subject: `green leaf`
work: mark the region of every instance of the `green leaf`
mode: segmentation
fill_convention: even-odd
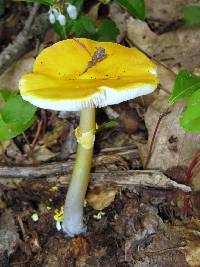
[[[12,93],[5,103],[1,114],[3,119],[5,123],[18,123],[25,124],[29,122],[31,120],[35,113],[37,109],[37,108],[28,102],[22,99],[23,98],[19,95],[14,95]]]
[[[0,90],[0,97],[3,97],[1,98],[5,101],[3,102],[7,101],[11,94],[15,94],[17,93],[12,91],[6,90],[2,90],[4,89]]]
[[[5,0],[0,0],[0,17],[2,17],[5,13]]]
[[[112,128],[117,126],[120,124],[118,122],[114,120],[109,120],[111,121],[105,122],[99,126],[96,132],[98,133],[105,129]]]
[[[143,0],[117,0],[117,2],[128,10],[131,14],[135,16],[141,20],[144,20],[145,18],[145,1]]]
[[[21,2],[21,1],[29,3],[38,3],[46,5],[53,5],[53,0],[14,0],[17,2]]]
[[[194,75],[185,70],[181,70],[176,77],[176,79],[174,85],[172,94],[169,99],[168,102],[169,105],[171,105],[175,103],[177,101],[183,98],[185,98],[191,96],[196,90],[200,89],[200,77]]]
[[[96,28],[92,19],[90,16],[82,16],[81,19],[81,21],[83,25],[87,32],[91,34],[95,34],[96,32]]]
[[[71,0],[66,2],[73,4],[72,5],[76,6],[78,13],[78,14],[82,11],[84,0]]]
[[[115,42],[116,40],[117,35],[119,34],[119,30],[116,25],[112,20],[106,19],[108,20],[104,20],[100,26],[97,33],[97,40],[100,41],[108,41]]]
[[[193,93],[192,95],[189,99],[187,104],[187,108],[185,112],[182,113],[180,120],[180,124],[186,131],[193,132],[200,132],[200,89]]]
[[[53,28],[56,33],[63,39],[66,39],[67,37],[66,33],[66,29],[65,26],[59,25],[61,24],[57,21],[53,24]]]
[[[35,120],[35,113],[37,108],[31,104],[23,100],[21,96],[16,92],[4,90],[0,90],[0,97],[2,97],[4,101],[4,103],[2,111],[0,114],[0,140],[7,140],[13,138],[18,135],[20,134],[32,125]]]
[[[184,22],[190,25],[193,25],[200,24],[200,6],[189,6],[182,8],[181,12],[182,11],[183,13],[183,18]]]
[[[36,118],[35,116],[32,117],[30,121],[25,124],[17,123],[10,123],[8,124],[3,121],[2,117],[0,113],[0,141],[12,139],[13,138],[20,134],[30,127],[34,122]]]
[[[91,17],[89,16],[82,16],[77,20],[75,21],[72,27],[72,32],[77,36],[75,37],[79,37],[92,38],[96,33],[96,28]]]

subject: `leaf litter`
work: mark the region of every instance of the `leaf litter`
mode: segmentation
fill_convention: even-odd
[[[94,189],[87,194],[89,199],[86,209],[87,234],[70,239],[66,239],[56,228],[54,217],[55,211],[63,205],[66,188],[59,184],[54,184],[59,190],[51,191],[52,185],[43,180],[22,182],[12,188],[4,186],[0,196],[1,219],[5,211],[11,209],[15,219],[19,216],[22,220],[14,220],[19,230],[13,232],[16,237],[14,244],[9,242],[7,251],[11,251],[12,256],[9,261],[16,266],[81,266],[146,266],[198,266],[199,250],[199,169],[197,165],[192,182],[192,213],[186,218],[182,217],[183,197],[182,192],[161,190],[137,189],[133,191],[123,190],[118,195],[113,188]],[[159,65],[160,91],[153,94],[149,102],[136,102],[144,109],[148,108],[147,112],[144,117],[148,132],[149,143],[156,120],[166,104],[177,71],[183,68],[193,71],[199,67],[198,47],[199,39],[199,29],[190,29],[183,27],[159,35],[152,31],[146,23],[135,20],[120,8],[119,14],[121,22],[121,36],[128,36],[129,45],[135,45],[163,64]],[[177,103],[171,113],[163,119],[156,141],[149,168],[158,169],[165,171],[173,170],[172,178],[178,181],[177,169],[181,166],[185,169],[198,148],[199,136],[184,133],[178,123],[178,117],[184,108],[184,103]],[[38,117],[44,121],[43,127],[33,153],[38,153],[34,159],[30,159],[27,155],[26,143],[22,136],[18,137],[9,143],[4,143],[1,153],[1,162],[12,164],[38,164],[63,159],[62,148],[67,143],[70,126],[77,123],[77,117],[65,118],[63,125],[56,126],[59,114],[48,112],[46,119],[38,113]],[[140,151],[146,151],[145,146],[147,131],[142,125],[143,121],[132,113],[133,105],[129,104],[121,108],[124,113],[118,126],[111,129],[105,129],[97,136],[96,153],[98,153],[98,149],[116,146],[129,145],[137,142]],[[158,3],[152,0],[148,2],[147,7],[150,15],[157,19],[156,14],[164,21],[168,20],[175,21],[181,18],[177,8],[172,8],[173,12],[168,12],[169,3],[162,2]],[[117,170],[135,168],[133,157],[119,156],[113,164],[105,161],[97,168],[106,170],[113,169]],[[106,58],[106,51],[97,48],[86,68],[85,72]],[[34,139],[36,124],[26,134],[30,142]],[[4,250],[0,255],[0,260],[3,265],[8,257]],[[102,210],[103,214],[98,221],[94,218],[98,215],[95,209]],[[169,5],[183,6],[183,1],[175,1]],[[34,222],[31,217],[35,212],[38,216],[38,220]],[[192,4],[196,1],[184,1],[184,3]],[[178,178],[183,182],[184,173]],[[128,121],[132,116],[136,123]],[[18,80],[13,81],[13,90]],[[140,155],[143,160],[147,153]],[[127,130],[123,130],[126,124]],[[1,226],[0,231],[5,229]],[[114,106],[114,111],[118,109]],[[97,113],[97,118],[101,116]],[[70,157],[70,152],[66,159]],[[136,166],[141,168],[141,164]]]

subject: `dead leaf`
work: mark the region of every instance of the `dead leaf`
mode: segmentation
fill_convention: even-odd
[[[177,73],[180,69],[186,69],[192,72],[196,66],[197,68],[200,64],[200,57],[198,56],[200,52],[199,42],[200,42],[200,27],[182,27],[177,30],[158,35],[151,31],[147,23],[139,20],[133,19],[131,16],[127,21],[127,35],[130,42],[134,47],[134,45],[145,52],[150,56],[154,58],[158,61],[166,65],[171,68]]]
[[[187,261],[190,267],[197,267],[199,266],[200,250],[200,220],[192,218],[191,222],[189,224],[178,226],[171,226],[169,230],[179,234],[185,241],[186,245],[180,249],[185,253],[186,261]]]
[[[107,207],[113,202],[118,191],[118,189],[113,187],[97,187],[88,193],[86,199],[89,204],[96,210],[102,210]]]
[[[127,33],[127,24],[126,22],[127,20],[130,16],[128,12],[116,3],[114,2],[113,1],[110,5],[110,8],[109,17],[114,21],[118,28],[120,33],[119,34],[117,37],[117,42],[120,43],[125,37]]]
[[[53,121],[52,126],[53,127],[52,131],[46,133],[44,136],[43,140],[40,140],[41,143],[44,143],[45,146],[50,146],[57,142],[59,138],[60,138],[65,129],[67,129],[68,125],[65,120],[59,119],[57,118]]]
[[[47,161],[55,157],[58,153],[54,153],[44,146],[40,146],[39,145],[35,146],[32,156],[33,159],[38,162],[42,162]]]
[[[87,240],[82,236],[77,236],[79,237],[76,237],[70,240],[70,252],[72,256],[72,257],[77,258],[75,259],[82,257],[87,256],[89,252],[89,244]]]
[[[172,167],[177,166],[187,166],[196,153],[200,148],[200,134],[196,134],[190,133],[184,131],[179,124],[179,119],[181,114],[184,109],[184,104],[180,102],[173,106],[171,113],[164,117],[161,123],[156,136],[154,147],[151,159],[149,163],[148,168],[153,169],[158,169],[164,171]],[[159,98],[152,103],[145,115],[145,120],[146,126],[148,130],[149,135],[148,142],[148,147],[149,147],[152,137],[158,118],[160,114],[167,105],[168,97],[157,97]],[[143,157],[144,161],[144,155],[140,155]]]
[[[0,220],[0,259],[2,260],[4,255],[4,258],[6,254],[9,256],[14,253],[17,247],[19,239],[19,236],[16,227],[13,215],[11,211],[12,210],[7,210],[1,215]]]
[[[31,53],[29,53],[12,65],[0,76],[0,80],[1,88],[11,90],[18,90],[19,79],[20,79],[22,75],[26,73],[31,72],[33,64],[35,60],[35,59]]]
[[[192,5],[199,5],[199,1],[197,0],[180,0],[172,1],[164,0],[160,1],[154,0],[149,0],[145,2],[146,4],[146,11],[148,15],[148,17],[159,20],[159,21],[163,21],[167,22],[168,21],[172,21],[180,19],[182,17],[181,8],[185,6]]]
[[[1,141],[0,146],[0,155],[4,154],[6,150],[9,146],[10,145],[11,145],[12,140],[4,140],[6,141]]]
[[[5,153],[6,157],[12,160],[17,164],[24,163],[25,159],[24,155],[22,153],[19,148],[13,141],[14,140],[9,140],[8,146],[6,145]]]

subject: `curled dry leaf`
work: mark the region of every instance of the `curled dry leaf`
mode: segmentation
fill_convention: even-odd
[[[37,145],[34,149],[32,156],[34,160],[38,162],[42,162],[47,161],[53,158],[58,154],[56,153],[54,153],[48,149],[48,148],[43,145],[41,146]]]
[[[96,187],[91,191],[88,193],[86,199],[89,204],[96,210],[102,210],[110,205],[114,200],[117,193],[119,189],[118,189],[114,187],[108,187],[102,186],[100,187]]]

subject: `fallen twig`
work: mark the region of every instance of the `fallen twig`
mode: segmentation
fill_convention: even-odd
[[[34,4],[29,16],[25,23],[24,29],[18,34],[14,42],[6,47],[0,55],[0,74],[2,74],[11,64],[22,56],[26,52],[30,49],[30,45],[32,42],[34,37],[38,38],[42,37],[48,28],[49,23],[48,22],[48,17],[47,13],[39,15],[36,19],[35,16],[39,8],[39,4]]]
[[[0,178],[3,177],[30,178],[35,178],[48,177],[58,175],[62,175],[62,174],[71,172],[73,167],[74,157],[74,153],[70,158],[70,159],[65,162],[60,162],[48,163],[42,164],[38,166],[0,166]],[[136,146],[127,146],[123,147],[118,147],[102,149],[100,154],[93,159],[93,167],[96,166],[112,163],[119,161],[119,157],[123,157],[127,156],[131,157],[132,160],[136,160],[140,161],[138,153],[138,150],[134,147]]]
[[[130,189],[136,187],[151,187],[161,189],[179,189],[185,192],[190,192],[191,188],[187,185],[179,184],[176,182],[171,180],[167,177],[161,172],[156,170],[146,170],[142,171],[138,170],[132,170],[128,171],[118,171],[100,172],[96,172],[91,174],[91,181],[90,185],[93,186],[106,184],[107,185],[111,185],[123,187]],[[18,178],[22,179],[27,178],[33,179],[34,178],[40,178],[45,177],[50,182],[57,182],[63,184],[68,184],[70,180],[71,175],[70,171],[71,171],[72,164],[67,163],[62,163],[62,165],[56,165],[55,163],[42,166],[34,167],[13,167],[11,177],[11,172],[7,173],[5,172],[10,170],[8,167],[6,171],[4,167],[4,176],[2,173],[2,166],[0,170],[1,174],[0,183],[4,180],[9,178],[14,179]],[[51,168],[51,175],[49,175],[50,171]],[[13,173],[15,170],[15,174]]]

